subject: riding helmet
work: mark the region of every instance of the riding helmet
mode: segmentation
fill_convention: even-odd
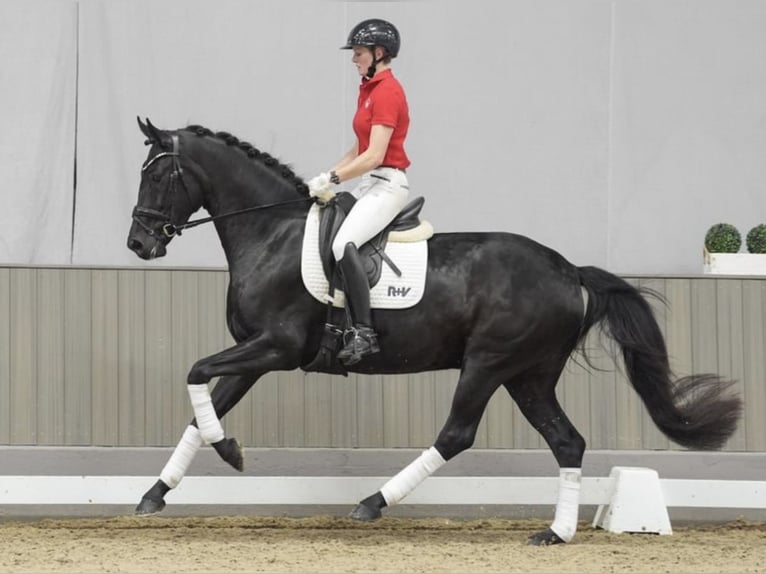
[[[395,58],[398,54],[401,42],[399,33],[395,26],[386,20],[378,19],[368,19],[359,23],[350,31],[346,45],[342,46],[341,49],[351,49],[355,46],[381,46],[386,49],[388,54],[391,58]]]

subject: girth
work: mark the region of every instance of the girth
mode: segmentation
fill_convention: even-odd
[[[388,264],[397,275],[401,275],[395,263],[391,261],[385,253],[389,233],[393,231],[403,231],[415,228],[421,223],[419,217],[424,201],[424,197],[418,197],[407,204],[387,227],[358,249],[363,260],[369,283],[372,288],[379,281],[383,263]],[[319,235],[318,239],[320,257],[325,275],[331,285],[340,285],[339,281],[333,276],[337,271],[332,249],[332,243],[340,227],[356,201],[355,197],[349,192],[340,192],[322,208],[320,212]]]

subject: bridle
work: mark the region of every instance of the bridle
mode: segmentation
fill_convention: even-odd
[[[151,165],[161,159],[168,157],[172,159],[172,169],[168,186],[168,194],[171,199],[170,204],[171,213],[179,183],[185,192],[187,201],[192,205],[188,189],[183,179],[183,171],[180,160],[180,149],[178,136],[174,134],[172,138],[172,151],[162,152],[154,156],[143,165],[141,170],[143,174]],[[165,238],[170,239],[176,234],[181,235],[182,226],[174,224],[170,213],[136,205],[132,213],[132,218],[149,236],[154,236],[157,232],[146,224],[141,218],[162,221],[161,233]]]
[[[132,218],[150,237],[159,234],[155,230],[148,226],[142,219],[158,220],[162,222],[160,238],[168,241],[176,235],[182,235],[182,231],[205,223],[223,219],[237,215],[259,210],[291,204],[317,200],[313,197],[306,197],[245,208],[214,216],[210,216],[179,224],[173,223],[170,213],[136,205],[132,213]],[[149,159],[142,167],[142,173],[158,160],[165,158],[172,158],[172,170],[168,187],[168,194],[171,199],[170,206],[171,212],[176,192],[179,186],[183,189],[188,204],[193,207],[194,203],[192,201],[189,190],[183,178],[183,171],[181,162],[179,138],[176,133],[171,136],[172,142],[172,151],[161,152]]]

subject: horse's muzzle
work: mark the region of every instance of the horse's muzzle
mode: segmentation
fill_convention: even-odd
[[[127,245],[129,249],[135,253],[141,258],[145,260],[150,260],[167,255],[166,254],[166,248],[163,242],[157,241],[153,238],[149,238],[148,242],[144,242],[137,238],[131,235],[128,239]]]

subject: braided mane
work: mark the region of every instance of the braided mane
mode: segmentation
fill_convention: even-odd
[[[245,153],[251,159],[258,161],[272,170],[276,171],[285,179],[294,186],[297,191],[302,194],[308,196],[308,187],[304,181],[299,177],[295,173],[289,165],[282,163],[276,158],[265,152],[259,150],[247,141],[241,141],[235,136],[227,132],[215,132],[202,126],[196,125],[190,125],[182,129],[201,137],[212,137],[221,140],[228,146],[237,147]]]

